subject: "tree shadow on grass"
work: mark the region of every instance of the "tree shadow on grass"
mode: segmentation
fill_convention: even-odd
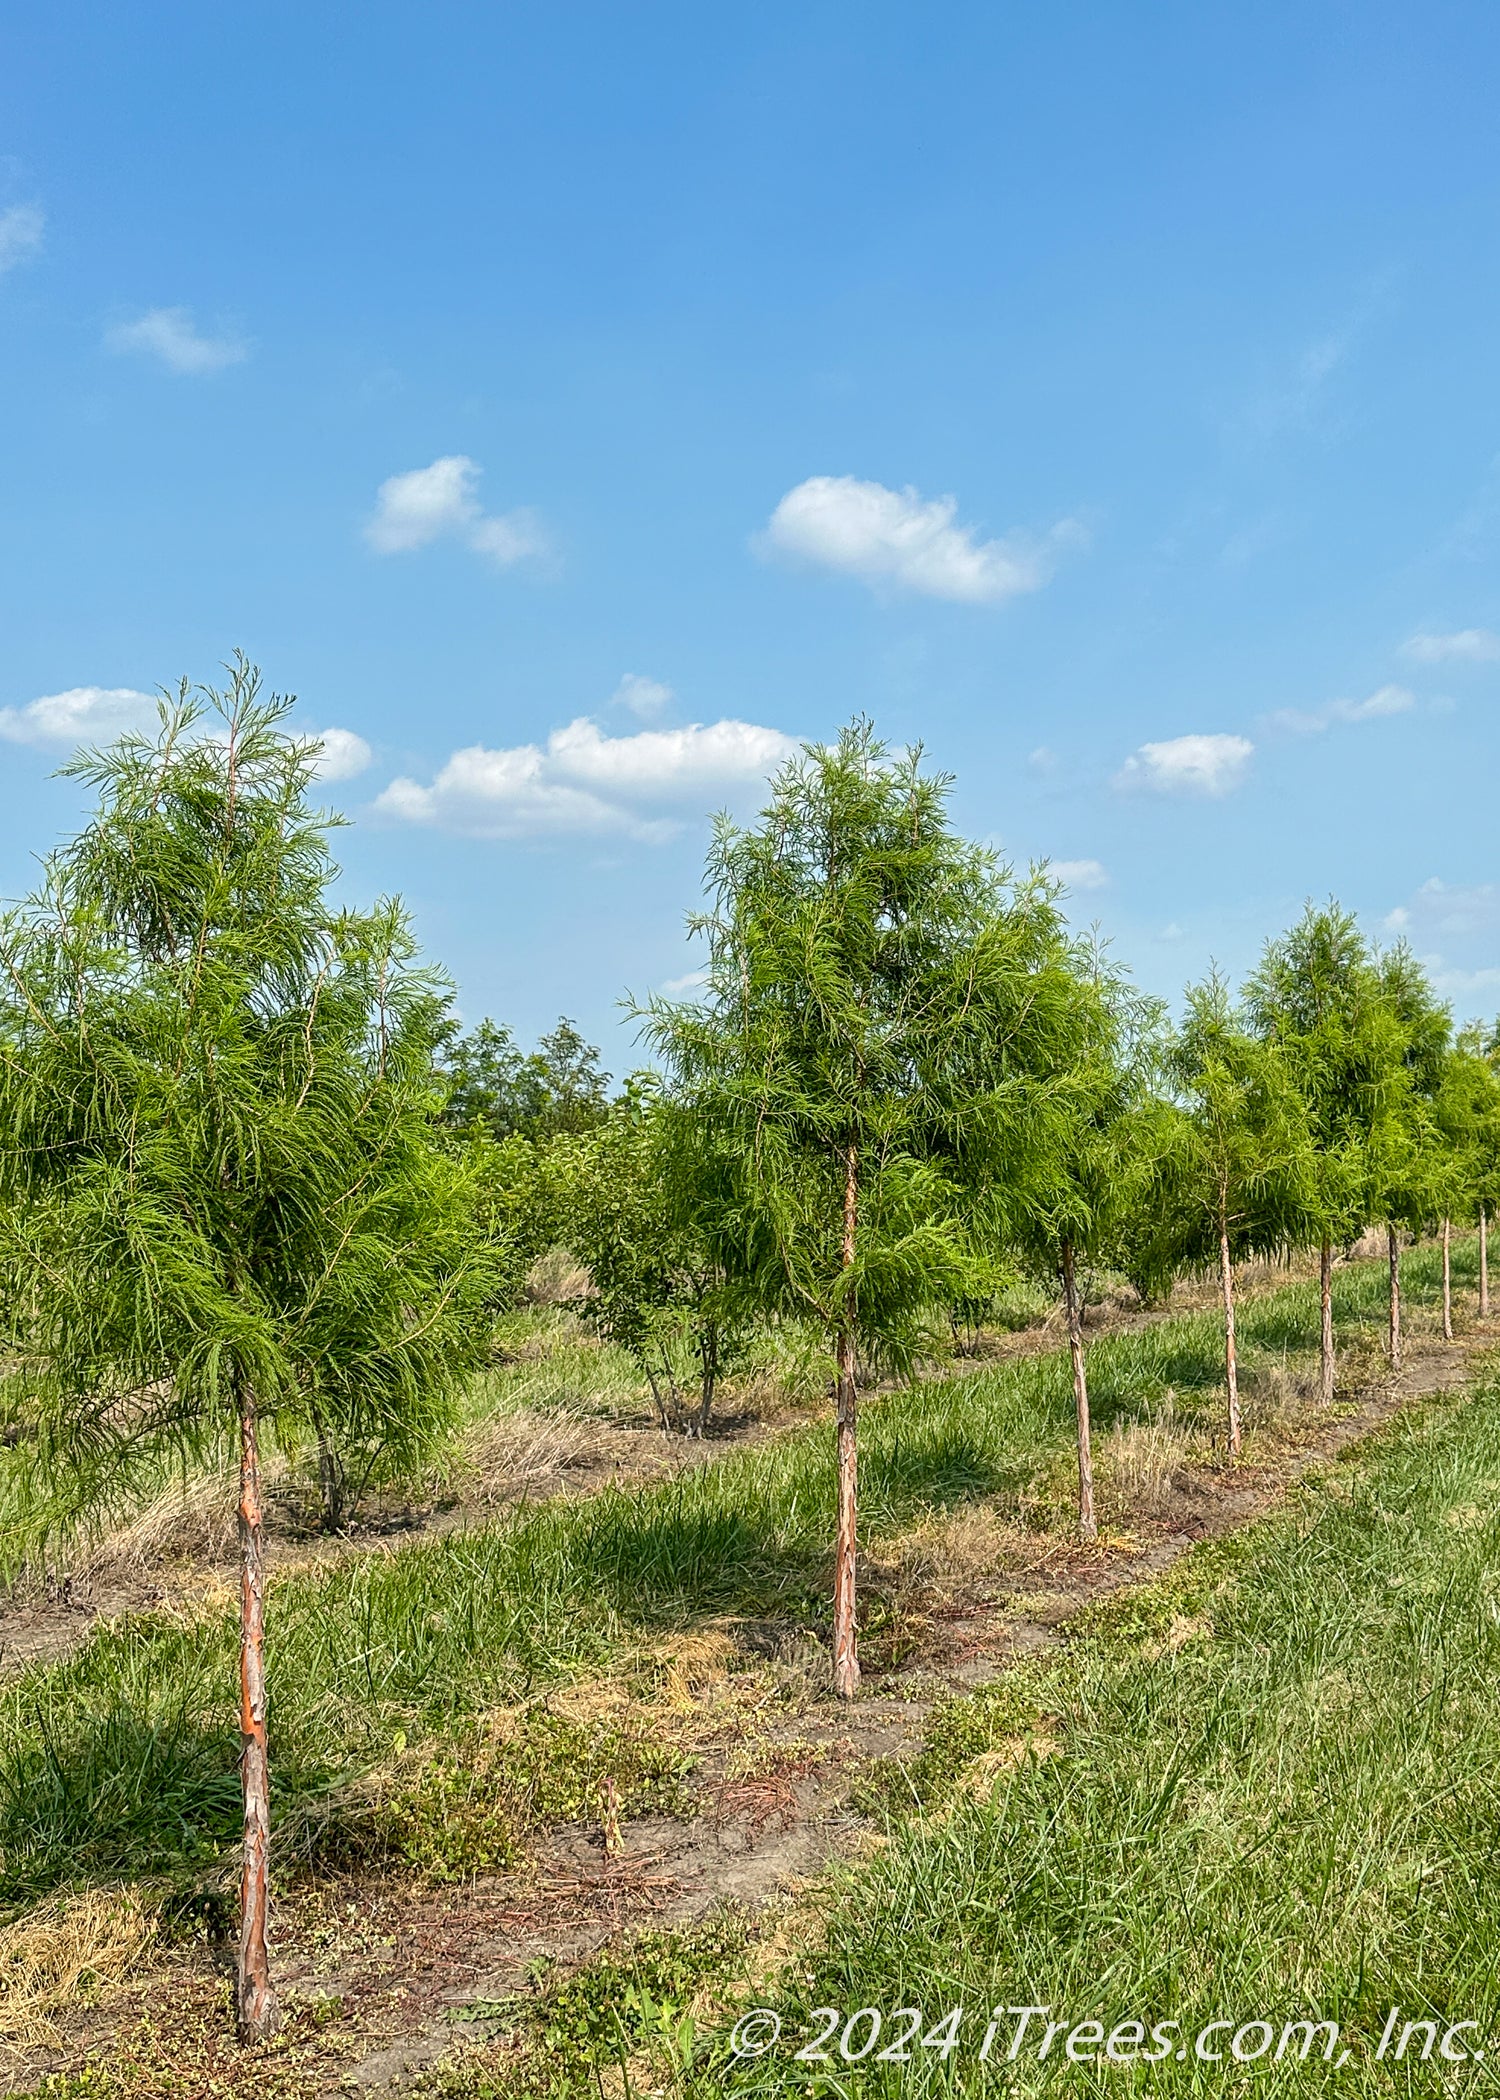
[[[100,1714],[49,1715],[39,1707],[26,1742],[0,1764],[0,1901],[17,1902],[64,1884],[177,1874],[208,1863],[237,1836],[240,1817],[237,1738],[230,1729],[184,1715],[147,1717],[125,1707]]]

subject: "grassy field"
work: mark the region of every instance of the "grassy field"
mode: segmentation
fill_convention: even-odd
[[[1330,2087],[1366,2094],[1494,2089],[1484,2063],[1442,2064],[1420,2025],[1396,2058],[1405,2024],[1476,2022],[1449,2045],[1463,2053],[1500,2040],[1500,1876],[1500,1389],[1493,1384],[1384,1433],[1365,1454],[1301,1488],[1283,1514],[1192,1552],[1168,1578],[1097,1607],[1074,1625],[1060,1652],[934,1714],[925,1755],[911,1772],[885,1775],[890,1844],[846,1869],[790,1962],[746,1987],[745,2002],[778,2008],[793,2039],[734,2076],[718,2052],[683,2082],[694,2095],[741,2085],[760,2094],[824,2091],[1221,2091],[1228,2073],[1260,2092]],[[917,2044],[910,2067],[840,2063],[841,2020],[821,2069],[787,2060],[824,2005],[853,2011],[899,2007],[925,2007],[929,2028],[954,2005],[967,2008],[951,2060]],[[1067,2031],[1037,2060],[1046,2026],[1065,2022],[1079,2058],[1102,2057],[1104,2037],[1133,2019],[1116,2051],[1147,2049],[1154,2024],[1177,2022],[1165,2061],[1108,2064],[1067,2058]],[[995,2005],[1052,2007],[1030,2025],[1014,2063],[977,2061]],[[1300,2030],[1275,2061],[1288,2022],[1336,2021],[1341,2071],[1325,2061],[1326,2033],[1303,2062]],[[1019,2022],[1007,2014],[991,2058],[1004,2059]],[[1403,2008],[1382,2063],[1375,2056],[1392,2006]],[[1224,2061],[1198,2060],[1199,2031],[1228,2019],[1204,2044]],[[868,2020],[849,2037],[856,2051],[870,2039]]]
[[[272,1589],[269,1646],[276,1804],[285,1819],[432,1734],[468,1729],[479,1714],[581,1673],[629,1667],[668,1634],[737,1619],[778,1620],[816,1632],[823,1627],[834,1490],[826,1432],[816,1426],[751,1447],[669,1485],[552,1503],[479,1528],[351,1558],[329,1572],[289,1574]],[[81,1880],[197,1871],[232,1842],[237,1817],[232,1704],[236,1630],[227,1607],[203,1616],[149,1615],[98,1630],[68,1661],[15,1676],[0,1686],[0,1901],[15,1905]],[[1067,1525],[1072,1401],[1066,1357],[1056,1352],[883,1396],[867,1406],[862,1437],[862,1528],[872,1549],[980,1500],[1032,1529]],[[1221,1372],[1219,1327],[1209,1313],[1097,1342],[1090,1363],[1108,1514],[1111,1427],[1147,1422],[1169,1407],[1178,1423],[1214,1417]],[[1313,1291],[1298,1284],[1246,1307],[1242,1337],[1249,1390],[1307,1348],[1316,1329]],[[1339,1276],[1339,1320],[1346,1337],[1380,1319],[1379,1271],[1365,1264]],[[1413,1299],[1432,1291],[1433,1257],[1421,1249],[1406,1262]],[[871,1587],[867,1630],[878,1655],[885,1603]]]
[[[757,1997],[795,2020],[818,2004],[1049,2002],[1085,2020],[1120,2006],[1166,2018],[1250,2007],[1278,2020],[1317,2006],[1361,2032],[1384,1995],[1469,2012],[1470,1967],[1495,1921],[1470,1888],[1497,1830],[1484,1678],[1492,1619],[1483,1566],[1500,1463],[1500,1416],[1486,1398],[1304,1496],[1294,1516],[1197,1554],[1167,1583],[1108,1609],[1060,1655],[1008,1674],[997,1690],[940,1704],[916,1765],[864,1776],[862,1805],[889,1820],[892,1842],[796,1927],[797,1965],[780,1974],[761,1945]],[[833,1486],[826,1428],[820,1423],[747,1446],[666,1485],[607,1490],[278,1579],[269,1612],[275,1803],[283,1872],[386,1868],[444,1880],[515,1865],[541,1827],[591,1814],[608,1779],[625,1813],[682,1809],[691,1756],[657,1723],[675,1648],[770,1624],[813,1641],[824,1632]],[[61,1895],[134,1883],[169,1917],[221,1913],[238,1822],[229,1597],[217,1608],[155,1612],[95,1631],[68,1659],[0,1682],[0,1904],[15,1919]],[[867,1403],[861,1435],[867,1655],[877,1668],[902,1656],[902,1549],[980,1511],[1033,1543],[1071,1531],[1072,1399],[1066,1355],[1051,1351],[880,1396]],[[1212,1463],[1222,1401],[1221,1330],[1208,1312],[1097,1340],[1090,1351],[1105,1528],[1119,1536],[1139,1513],[1141,1451],[1161,1443]],[[634,1949],[538,2001],[575,2073],[455,2072],[451,2092],[583,2091],[622,2039],[605,1997],[633,1993],[628,2036],[677,2033],[666,2075],[708,2091],[732,2072],[702,2036],[666,2019],[710,1972],[721,1994],[735,1935],[727,1926]],[[1302,1416],[1316,1293],[1300,1282],[1246,1304],[1242,1335],[1252,1465]],[[1339,1272],[1336,1309],[1351,1368],[1370,1368],[1384,1320],[1383,1273],[1373,1262]],[[758,2090],[878,2086],[894,2072],[761,2061],[750,2081]],[[1416,1324],[1431,1327],[1437,1258],[1419,1248],[1403,1264]],[[1095,2078],[1088,2066],[1012,2065],[1016,2092]],[[902,2076],[964,2091],[980,2074],[932,2053]],[[551,1696],[568,1686],[613,1690],[572,1712]],[[1185,2089],[1210,2066],[1155,2067]],[[1459,1247],[1458,1284],[1468,1290],[1472,1248]],[[1117,2088],[1146,2073],[1100,2072]]]

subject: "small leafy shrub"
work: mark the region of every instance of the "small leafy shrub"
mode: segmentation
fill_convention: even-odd
[[[433,1881],[455,1882],[480,1873],[504,1871],[520,1862],[530,1833],[558,1822],[599,1820],[607,1782],[613,1782],[619,1815],[687,1812],[684,1782],[693,1761],[678,1746],[649,1736],[643,1723],[629,1716],[582,1722],[539,1705],[523,1712],[494,1714],[461,1735],[424,1746],[352,1800],[339,1804],[313,1849],[324,1863],[374,1857],[402,1863]]]
[[[693,2007],[715,1976],[733,1972],[746,1944],[746,1926],[735,1914],[726,1913],[682,1931],[647,1933],[624,1948],[602,1954],[583,1967],[541,1988],[534,1998],[506,2004],[516,2023],[502,2042],[452,2059],[417,2089],[423,2100],[577,2100],[599,2094],[598,2070],[645,2056],[664,2070],[686,2071],[693,2064],[702,2036]]]
[[[970,1768],[1012,1746],[1019,1756],[1027,1744],[1040,1743],[1046,1734],[1046,1702],[1049,1689],[1056,1693],[1056,1665],[1041,1657],[1033,1663],[1019,1663],[996,1682],[971,1694],[945,1699],[930,1713],[922,1751],[909,1762],[894,1758],[876,1760],[861,1777],[854,1790],[855,1804],[867,1813],[888,1815],[940,1806],[956,1792]]]

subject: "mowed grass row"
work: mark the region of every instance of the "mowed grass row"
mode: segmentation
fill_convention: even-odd
[[[476,1530],[350,1559],[330,1573],[290,1575],[272,1586],[268,1640],[275,1803],[281,1817],[389,1757],[394,1747],[583,1671],[615,1667],[669,1631],[724,1617],[772,1618],[818,1630],[824,1618],[834,1487],[827,1431],[817,1426],[744,1450],[668,1485],[545,1505]],[[68,1661],[13,1677],[0,1686],[0,1902],[21,1903],[62,1884],[196,1870],[233,1842],[237,1823],[234,1620],[228,1610],[190,1623],[155,1614],[97,1630]],[[861,1455],[862,1526],[869,1541],[893,1538],[932,1515],[982,1497],[1023,1504],[1038,1479],[1057,1469],[1072,1437],[1072,1394],[1065,1352],[884,1395],[865,1408]],[[1165,1397],[1211,1409],[1222,1375],[1222,1337],[1215,1317],[1201,1313],[1095,1343],[1090,1356],[1097,1424],[1149,1418]],[[1241,1331],[1247,1364],[1303,1353],[1316,1342],[1316,1292],[1299,1283],[1246,1306]],[[1341,1272],[1337,1309],[1345,1335],[1382,1317],[1383,1279],[1377,1263]],[[1405,1271],[1412,1298],[1431,1297],[1437,1268],[1430,1248],[1409,1255]]]
[[[1118,1596],[1075,1624],[1064,1651],[934,1715],[929,1742],[885,1847],[842,1871],[793,1967],[746,1988],[745,2002],[780,2009],[790,2041],[742,2071],[756,2093],[977,2091],[1103,2093],[1492,2091],[1500,2028],[1500,1388],[1493,1382],[1388,1429],[1363,1452],[1298,1489],[1284,1512],[1192,1552],[1160,1583]],[[917,2045],[906,2068],[841,2062],[836,2029],[822,2073],[787,2060],[801,2039],[822,2029],[813,2007],[885,2008],[887,2043],[895,2007],[924,2007],[932,2021],[963,2005],[962,2044],[947,2060]],[[1129,2021],[1179,2023],[1163,2061],[1103,2064],[1101,2040]],[[977,2059],[992,2007],[1050,2006],[1007,2064],[1017,2022],[1007,2017],[988,2066]],[[1298,2033],[1276,2061],[1290,2022],[1337,2021],[1336,2071],[1320,2034],[1304,2062]],[[1037,2060],[1048,2022],[1099,2023],[1070,2061],[1062,2036]],[[723,2045],[686,2082],[694,2093],[726,2090]],[[1439,2061],[1436,2037],[1469,2020],[1452,2045],[1468,2064]],[[1392,2006],[1402,2009],[1383,2062],[1375,2055]],[[1225,2020],[1205,2044],[1221,2061],[1198,2060],[1198,2033]],[[1416,2030],[1397,2059],[1401,2030],[1432,2019],[1438,2035]],[[851,2048],[869,2043],[869,2021],[854,2026]],[[1152,2046],[1127,2030],[1119,2050]]]

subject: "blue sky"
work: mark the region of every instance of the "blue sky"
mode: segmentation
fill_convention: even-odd
[[[76,737],[128,718],[139,694],[246,648],[329,739],[329,795],[352,819],[339,850],[355,892],[400,891],[471,1020],[489,1011],[531,1035],[566,1010],[629,1064],[617,1000],[682,978],[710,809],[751,810],[775,753],[863,711],[955,773],[957,817],[1019,860],[1049,855],[1147,987],[1171,995],[1215,959],[1237,973],[1307,896],[1336,892],[1380,937],[1404,929],[1462,1013],[1500,1008],[1500,884],[1492,809],[1500,741],[1500,12],[1481,4],[875,4],[424,6],[54,4],[8,16],[0,70],[0,891],[29,887],[33,856],[78,821],[76,791],[48,777]]]

